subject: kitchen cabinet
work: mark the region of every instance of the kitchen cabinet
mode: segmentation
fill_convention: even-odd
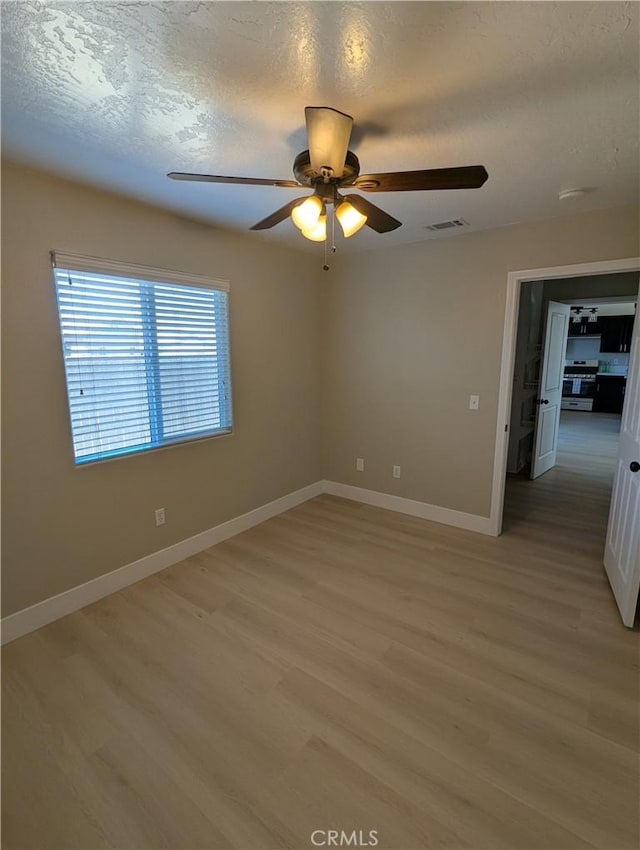
[[[635,316],[631,315],[628,315],[623,317],[621,342],[624,352],[629,352],[631,348],[631,343],[632,341]]]
[[[626,377],[618,375],[597,375],[596,380],[595,395],[594,399],[593,412],[621,413],[623,405],[626,382]]]
[[[620,353],[629,352],[630,348],[632,332],[635,317],[632,315],[625,315],[623,316],[604,316],[600,318],[601,328],[601,334],[600,353]]]
[[[568,331],[569,338],[574,337],[597,336],[602,335],[602,319],[598,317],[596,321],[588,321],[588,317],[583,317],[578,323],[573,321],[572,317],[570,321]]]

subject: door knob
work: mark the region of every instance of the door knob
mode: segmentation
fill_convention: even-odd
[[[540,405],[545,404],[545,405],[549,403],[549,400],[547,399],[538,399],[538,404]]]
[[[635,473],[636,472],[640,471],[640,463],[636,461],[632,461],[630,464],[630,470]]]

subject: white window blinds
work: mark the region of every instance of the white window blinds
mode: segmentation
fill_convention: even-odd
[[[53,258],[75,461],[84,463],[188,440],[231,432],[232,422],[227,284],[172,272],[56,253]]]

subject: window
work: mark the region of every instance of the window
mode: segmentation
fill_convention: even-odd
[[[168,445],[178,442],[229,433],[232,427],[228,314],[228,284],[195,276],[58,253],[52,253],[60,323],[75,462],[80,464]]]

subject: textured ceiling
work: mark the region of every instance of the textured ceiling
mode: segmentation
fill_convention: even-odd
[[[293,157],[305,147],[304,105],[329,105],[352,114],[356,121],[351,148],[358,154],[363,172],[485,164],[490,180],[478,190],[378,194],[369,198],[405,223],[398,231],[380,236],[366,228],[348,241],[338,239],[338,250],[357,250],[442,237],[423,229],[433,223],[462,216],[474,230],[638,201],[639,7],[637,3],[261,2],[26,2],[2,3],[2,140],[4,156],[223,225],[243,230],[301,193],[296,189],[177,183],[165,178],[169,170],[290,179]],[[251,237],[319,250],[287,222]],[[559,202],[558,191],[578,185],[590,190],[581,200]]]

